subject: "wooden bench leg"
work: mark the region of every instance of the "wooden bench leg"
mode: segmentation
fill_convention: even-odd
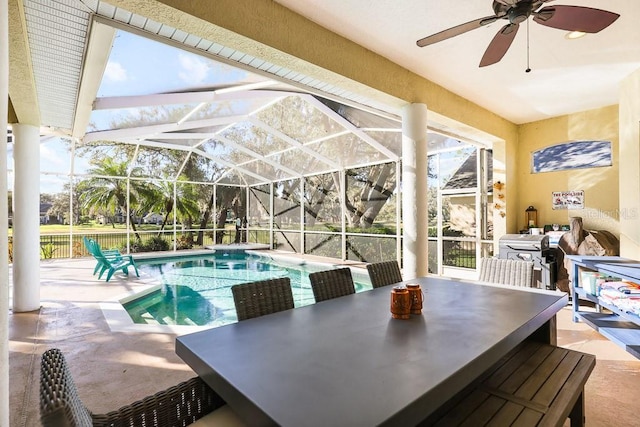
[[[584,398],[584,389],[578,398],[569,416],[570,420],[570,427],[585,427],[585,413],[584,409],[585,405]]]

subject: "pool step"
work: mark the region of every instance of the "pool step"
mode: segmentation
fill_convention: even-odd
[[[140,315],[141,318],[144,319],[145,323],[150,324],[159,325],[160,323],[147,311]]]

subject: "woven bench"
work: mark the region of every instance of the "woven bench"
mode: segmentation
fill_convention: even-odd
[[[532,341],[526,342],[486,372],[480,380],[447,404],[433,417],[423,424],[443,427],[458,426],[515,426],[519,427],[536,426],[563,426],[567,418],[571,418],[571,427],[584,426],[585,421],[584,404],[584,386],[595,365],[595,356]]]

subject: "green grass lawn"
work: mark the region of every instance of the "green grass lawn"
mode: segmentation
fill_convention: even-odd
[[[115,224],[115,227],[111,224],[103,225],[93,222],[85,224],[74,224],[74,234],[87,233],[126,232],[127,230],[126,224]],[[70,226],[61,224],[47,224],[43,225],[40,225],[40,235],[53,234],[62,234],[70,232]],[[136,231],[159,231],[161,226],[153,224],[136,224]],[[163,230],[168,232],[173,230],[173,224],[170,224]],[[9,236],[12,236],[12,228],[9,228]],[[213,224],[209,224],[209,227],[213,228]],[[193,226],[197,228],[197,224]],[[229,228],[233,228],[231,225]]]

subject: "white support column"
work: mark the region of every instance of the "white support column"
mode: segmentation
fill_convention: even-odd
[[[249,207],[250,199],[250,189],[249,185],[246,185],[245,190],[245,213],[243,217],[244,237],[244,243],[247,244],[250,242],[249,223],[250,216],[249,213],[250,205]]]
[[[270,181],[269,186],[270,190],[269,209],[269,245],[270,249],[278,249],[274,247],[274,183]]]
[[[9,426],[9,347],[8,343],[9,287],[8,273],[9,269],[8,252],[8,193],[7,170],[7,129],[6,122],[8,115],[8,52],[9,48],[8,37],[8,0],[0,0],[0,141],[0,426]]]
[[[130,178],[131,177],[127,176],[126,181],[126,205],[125,212],[121,213],[125,215],[125,221],[127,233],[126,232],[127,240],[127,254],[131,254],[131,227],[129,211],[130,207],[130,195],[131,189],[130,182]],[[136,146],[136,154],[134,154],[134,160],[137,155],[137,150],[140,146]],[[174,230],[175,228],[175,219],[174,221]],[[128,175],[131,174],[129,170]],[[133,165],[133,162],[129,163]]]
[[[402,209],[402,203],[403,199],[402,194],[402,189],[399,185],[396,191],[397,191],[396,204],[396,259],[399,266],[403,266],[402,257],[402,219],[401,215]],[[395,165],[396,167],[396,182],[401,182],[402,172],[402,161],[397,161]]]
[[[403,255],[403,276],[404,280],[425,276],[428,272],[428,224],[427,199],[427,175],[428,171],[427,156],[427,107],[423,104],[411,104],[404,107],[402,111],[402,156],[403,168],[402,183]]]
[[[13,227],[13,312],[25,312],[40,309],[40,280],[39,271],[40,257],[40,238],[39,234],[40,218],[40,200],[39,181],[40,175],[39,128],[35,126],[18,124],[13,126],[14,144],[14,157],[15,171],[13,200],[14,204]]]
[[[177,182],[175,179],[173,182],[173,208],[172,206],[173,214],[173,252],[177,251],[177,199],[178,195],[177,190]]]
[[[75,190],[77,184],[75,178],[75,157],[76,147],[78,143],[78,138],[73,138],[72,140],[70,158],[70,167],[69,171],[70,175],[69,180],[69,190],[68,194],[69,200],[69,248],[71,248],[69,252],[69,258],[74,258],[74,228],[76,227],[74,213],[76,204],[80,202],[74,198]]]
[[[300,254],[306,254],[305,235],[305,208],[304,204],[305,200],[304,196],[305,192],[305,178],[299,178],[300,180],[299,186],[300,196],[300,239],[301,237],[300,244]]]
[[[217,184],[213,184],[213,203],[212,207],[213,227],[213,240],[212,244],[215,245],[217,244],[218,226],[218,216],[219,214],[217,204]],[[222,243],[224,236],[224,231],[222,235],[223,236],[220,243]]]
[[[346,171],[344,168],[339,171],[339,189],[341,209],[341,260],[346,261],[348,257],[347,248],[346,222],[347,220],[346,195],[346,187],[347,183],[346,176]]]

